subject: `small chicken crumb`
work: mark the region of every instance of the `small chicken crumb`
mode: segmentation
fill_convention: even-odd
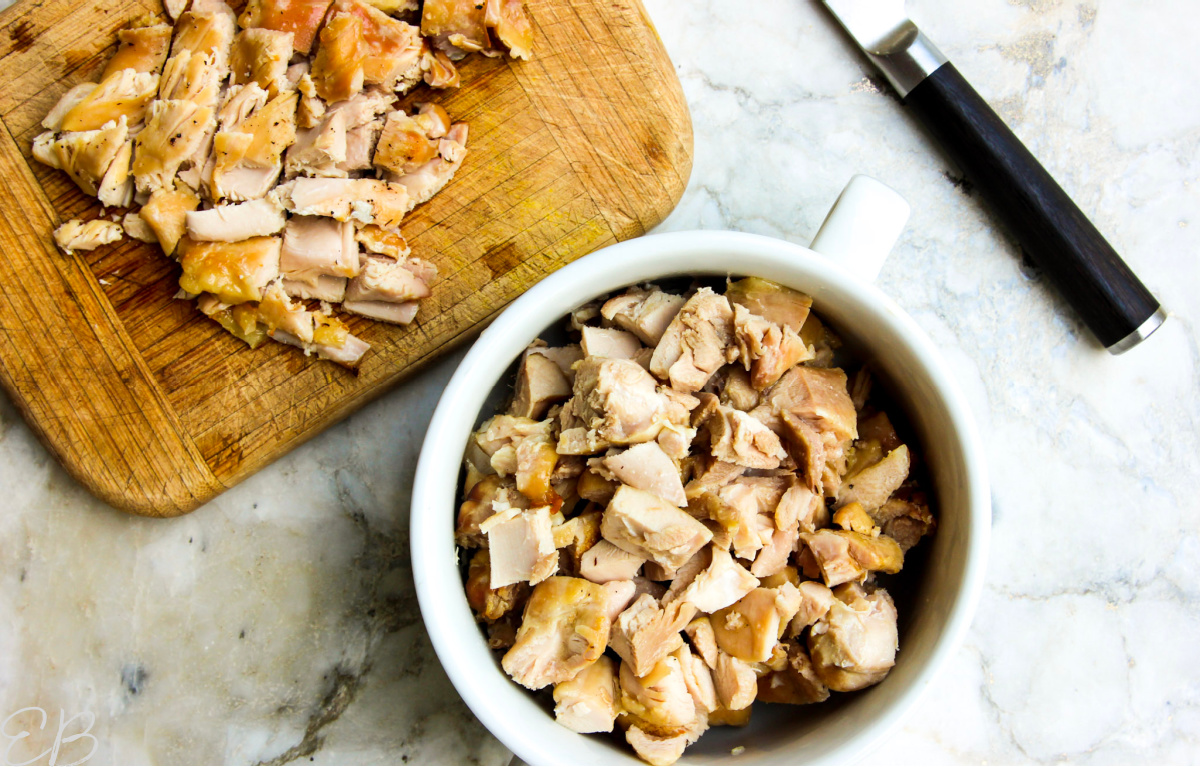
[[[935,530],[936,521],[913,470],[915,445],[905,443],[872,398],[867,368],[844,370],[837,335],[818,320],[809,297],[764,279],[748,278],[729,283],[723,295],[704,285],[684,296],[646,285],[598,299],[572,312],[566,324],[571,343],[556,348],[539,339],[522,354],[508,411],[486,420],[470,440],[455,540],[471,555],[466,584],[469,603],[493,647],[507,651],[501,665],[515,681],[533,690],[553,684],[556,720],[579,733],[613,732],[650,765],[671,765],[710,727],[747,725],[756,706],[811,705],[879,683],[895,665],[898,646],[897,613],[886,579],[903,567],[906,552]],[[396,164],[427,151],[409,123],[396,121]],[[426,0],[426,12],[453,2]]]

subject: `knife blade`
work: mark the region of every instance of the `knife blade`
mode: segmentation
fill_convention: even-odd
[[[1025,253],[1051,280],[1106,349],[1113,354],[1122,354],[1150,336],[1164,322],[1167,313],[1081,210],[945,56],[908,17],[905,0],[821,0],[829,11],[900,95],[903,104],[920,120],[1021,244]]]

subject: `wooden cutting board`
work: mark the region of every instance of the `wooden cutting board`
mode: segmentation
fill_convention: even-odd
[[[193,303],[175,300],[179,267],[154,247],[130,240],[67,257],[56,249],[50,233],[67,218],[95,218],[102,210],[63,174],[32,161],[30,147],[43,116],[69,87],[96,79],[115,47],[115,32],[145,12],[161,15],[159,0],[24,0],[0,15],[0,277],[0,381],[47,447],[77,479],[105,501],[128,512],[165,517],[188,512],[353,412],[434,358],[468,339],[509,302],[553,270],[602,246],[640,235],[662,220],[679,200],[691,169],[692,137],[689,113],[671,64],[639,0],[527,0],[535,31],[534,60],[525,63],[474,55],[461,63],[462,88],[433,96],[455,119],[470,122],[469,155],[456,177],[438,196],[409,215],[403,227],[415,254],[436,263],[441,276],[412,326],[396,327],[346,315],[352,331],[373,345],[357,375],[275,343],[251,351],[198,312]],[[430,100],[423,90],[409,95],[405,102]]]

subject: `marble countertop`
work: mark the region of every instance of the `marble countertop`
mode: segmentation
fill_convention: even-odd
[[[876,176],[912,202],[913,218],[878,281],[935,340],[968,397],[985,440],[995,503],[988,583],[968,640],[900,729],[864,759],[867,763],[1194,762],[1200,759],[1200,499],[1200,97],[1200,73],[1191,54],[1200,7],[1191,0],[909,0],[913,16],[1035,152],[1172,314],[1154,338],[1121,358],[1103,352],[1011,242],[814,0],[760,0],[754,3],[646,1],[648,10],[676,65],[696,123],[695,167],[686,196],[661,229],[738,229],[807,244],[842,185],[854,172]],[[408,563],[406,526],[413,467],[432,407],[458,359],[452,356],[190,516],[167,521],[132,518],[103,506],[66,475],[0,394],[0,720],[0,761],[23,762],[59,741],[58,764],[90,756],[90,763],[506,763],[511,755],[476,722],[450,686],[422,629]]]

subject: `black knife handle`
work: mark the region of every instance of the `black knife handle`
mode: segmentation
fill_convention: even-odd
[[[1155,316],[1161,306],[1100,233],[1023,144],[950,62],[944,64],[913,88],[904,100],[1023,246],[1028,256],[1051,280],[1106,348],[1122,352],[1128,345],[1113,349]]]

